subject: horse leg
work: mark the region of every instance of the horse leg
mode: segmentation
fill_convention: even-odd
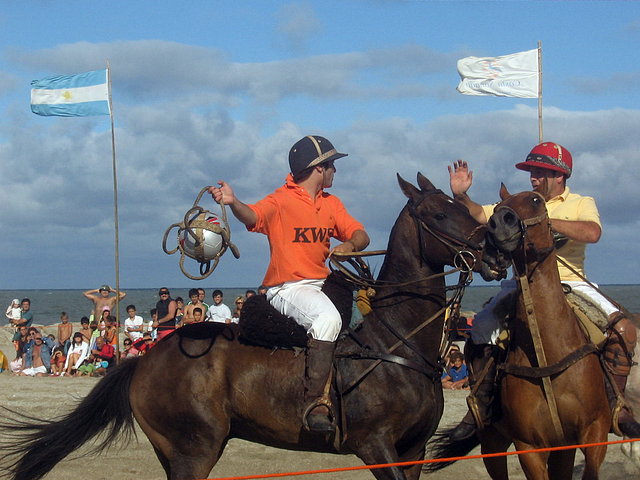
[[[396,463],[399,462],[398,454],[392,446],[394,441],[385,441],[378,439],[378,441],[368,443],[364,449],[357,452],[358,457],[367,465],[384,464]],[[416,470],[418,476],[414,476],[414,469],[407,470],[397,466],[392,467],[372,469],[371,472],[377,480],[417,480],[420,473],[420,469]],[[410,471],[413,476],[409,478],[406,473]]]
[[[555,451],[550,453],[548,463],[549,478],[553,480],[563,480],[572,478],[576,449],[569,449],[571,450]]]
[[[528,480],[550,480],[547,464],[549,454],[545,452],[537,452],[517,455],[524,474]],[[531,450],[536,447],[522,442],[517,442],[515,445],[517,450]],[[572,478],[570,476],[566,478]]]
[[[607,449],[606,444],[601,446],[591,447],[582,450],[585,458],[585,466],[582,478],[584,480],[595,480],[599,478],[599,470],[605,458]]]
[[[482,431],[480,435],[481,441],[481,454],[505,453],[512,442],[495,429],[490,427]],[[484,465],[490,477],[494,480],[508,480],[507,458],[504,455],[499,457],[483,458]]]

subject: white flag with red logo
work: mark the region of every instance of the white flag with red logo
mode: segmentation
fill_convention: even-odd
[[[496,57],[466,57],[457,62],[458,73],[462,79],[457,88],[460,93],[468,95],[489,95],[526,98],[537,98],[539,94],[539,87],[538,48],[527,51]]]

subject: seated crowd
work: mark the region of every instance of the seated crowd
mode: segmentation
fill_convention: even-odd
[[[15,375],[26,376],[102,376],[115,364],[117,354],[122,359],[144,355],[159,340],[176,329],[188,324],[206,321],[228,323],[237,323],[245,299],[242,295],[235,299],[233,311],[223,303],[223,292],[215,289],[212,294],[213,305],[204,304],[205,294],[204,289],[190,289],[189,294],[190,301],[186,306],[181,298],[171,299],[168,289],[162,288],[159,292],[161,301],[150,311],[151,319],[147,322],[138,314],[135,305],[126,305],[127,315],[120,328],[108,304],[102,307],[97,318],[81,317],[80,328],[74,332],[67,313],[62,311],[57,329],[57,335],[45,335],[37,327],[24,325],[17,326],[13,341],[17,356],[8,366]],[[257,293],[252,290],[247,290],[246,298]],[[161,319],[158,312],[165,314]],[[120,339],[122,347],[118,349]]]

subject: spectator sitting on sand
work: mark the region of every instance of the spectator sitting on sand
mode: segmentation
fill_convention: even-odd
[[[50,370],[52,376],[60,376],[64,371],[64,366],[66,361],[66,357],[64,354],[63,347],[60,345],[56,345],[58,346],[54,347],[50,362]]]
[[[107,343],[103,337],[100,336],[95,339],[95,345],[88,357],[88,363],[77,368],[79,372],[84,375],[100,376],[105,374],[107,369],[112,365],[115,357],[115,351],[113,347]]]
[[[83,363],[87,357],[89,352],[88,348],[89,344],[85,340],[85,338],[81,332],[76,332],[73,336],[72,343],[67,353],[67,356],[63,367],[65,375],[76,375],[79,368]],[[88,327],[88,318],[86,322]]]
[[[133,348],[133,343],[131,339],[129,338],[125,338],[123,342],[123,349],[121,353],[120,354],[120,358],[123,359],[138,356],[139,354],[138,350],[134,347]]]
[[[467,367],[464,363],[464,355],[460,352],[453,351],[450,355],[451,366],[443,373],[441,380],[443,388],[448,389],[460,390],[469,388]]]
[[[143,338],[133,343],[133,347],[139,352],[139,355],[143,355],[147,353],[155,344],[155,343],[150,332],[146,332],[143,334]]]
[[[54,345],[53,341],[47,337],[43,337],[41,333],[36,330],[31,340],[25,345],[24,350],[23,363],[24,369],[18,374],[22,376],[44,376],[49,374],[51,355]]]

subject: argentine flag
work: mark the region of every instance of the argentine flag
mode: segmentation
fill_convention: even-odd
[[[44,116],[79,116],[110,115],[110,110],[107,80],[107,69],[72,75],[63,75],[32,81],[31,100],[31,109],[33,113]]]

